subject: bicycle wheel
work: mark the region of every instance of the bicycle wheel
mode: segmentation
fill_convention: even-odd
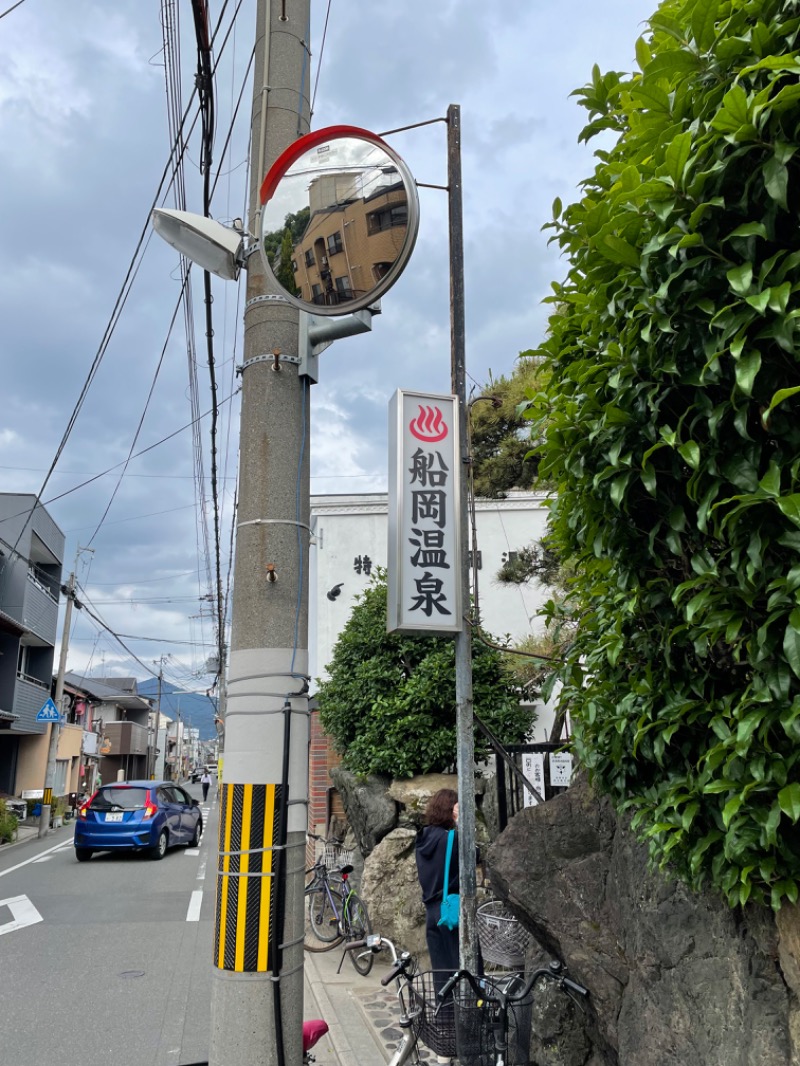
[[[355,892],[351,892],[345,901],[345,909],[343,915],[343,923],[346,941],[360,940],[365,938],[373,932],[366,906]],[[347,952],[353,965],[358,972],[364,976],[368,975],[372,968],[375,957],[371,951],[361,951],[355,950]]]
[[[340,894],[332,889],[328,892],[323,885],[306,892],[304,901],[305,919],[304,947],[310,951],[328,951],[340,943],[343,937],[340,927],[340,916],[343,910],[343,900]]]

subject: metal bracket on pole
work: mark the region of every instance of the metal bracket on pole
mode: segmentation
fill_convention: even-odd
[[[302,361],[299,356],[288,355],[284,353],[271,353],[248,358],[244,363],[237,365],[236,370],[237,375],[241,376],[246,368],[254,364],[264,362],[268,362],[274,365],[281,362],[285,362],[296,365],[300,365]]]
[[[312,383],[317,383],[319,379],[319,355],[337,339],[372,331],[372,318],[381,312],[380,300],[369,307],[345,316],[335,318],[316,315],[301,310],[298,333],[298,349],[301,354],[299,376],[309,378]]]

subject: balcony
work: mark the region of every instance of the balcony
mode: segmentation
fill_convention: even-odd
[[[36,716],[50,696],[50,684],[42,682],[27,675],[18,675],[14,690],[14,697],[11,711],[20,717],[11,726],[12,732],[43,734],[47,728],[47,723],[36,721]]]
[[[49,588],[36,577],[33,571],[29,569],[26,584],[22,608],[22,623],[43,642],[49,645],[54,646],[57,632],[58,602]]]
[[[101,748],[101,754],[112,756],[127,755],[146,755],[148,748],[148,731],[147,727],[128,721],[106,722],[104,729],[105,738],[110,747],[107,751]]]

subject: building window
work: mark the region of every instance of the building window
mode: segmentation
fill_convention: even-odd
[[[353,296],[349,277],[347,275],[335,278],[336,291],[340,300],[351,300]]]
[[[382,210],[370,213],[367,217],[368,234],[373,234],[396,227],[407,226],[408,218],[407,203],[393,205]]]
[[[317,304],[322,302],[322,290],[321,285],[314,283],[312,286],[312,301]]]
[[[312,266],[315,264],[315,260],[313,250],[308,249],[305,253],[305,266]]]
[[[67,792],[67,779],[69,764],[69,759],[65,760],[56,760],[53,794],[56,797],[64,796]]]
[[[382,280],[394,264],[391,262],[378,262],[373,264],[372,270],[374,279],[377,282]]]
[[[293,272],[296,273],[298,269],[297,261],[293,258],[291,261],[291,267]]]
[[[327,246],[328,254],[331,255],[342,252],[343,246],[340,232],[337,232],[327,237]]]

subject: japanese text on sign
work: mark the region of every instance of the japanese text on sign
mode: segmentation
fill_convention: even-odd
[[[460,598],[459,469],[457,458],[457,409],[454,397],[400,392],[393,397],[390,407],[389,578],[389,606],[388,629],[419,630],[454,633],[462,628],[462,615]]]

